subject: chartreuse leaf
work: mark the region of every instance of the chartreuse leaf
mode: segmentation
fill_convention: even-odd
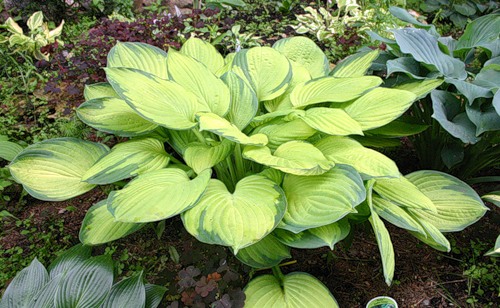
[[[488,49],[492,53],[492,57],[498,56],[498,47],[494,47],[498,42],[499,37],[498,34],[500,26],[500,14],[489,14],[476,19],[467,25],[463,35],[459,38],[455,53],[459,55],[465,54],[469,49],[476,47],[482,47]]]
[[[381,84],[383,80],[378,77],[372,76],[362,76],[364,77],[346,78],[324,77],[302,83],[296,86],[291,93],[290,99],[293,106],[298,107],[303,107],[324,102],[346,102],[357,98],[367,91]]]
[[[189,91],[175,82],[162,79],[154,75],[132,69],[124,68],[108,68],[106,71],[107,78],[114,89],[136,112],[146,119],[155,123],[171,129],[181,130],[193,128],[196,124],[195,119],[196,112],[203,111],[209,111],[209,109],[205,104],[201,103],[197,97]]]
[[[372,210],[369,219],[369,221],[372,226],[376,238],[382,261],[384,276],[386,284],[390,286],[392,282],[394,274],[395,266],[395,258],[394,251],[391,239],[388,231],[383,222],[375,211]]]
[[[117,145],[107,154],[99,159],[82,177],[82,181],[94,184],[108,184],[140,174],[151,171],[161,169],[168,165],[170,157],[165,151],[163,143],[156,139],[152,138],[145,138],[143,139],[136,139],[121,143]]]
[[[415,99],[420,99],[426,96],[433,90],[442,84],[445,81],[442,79],[425,79],[423,80],[413,81],[401,84],[393,88],[408,91],[413,93],[418,97]]]
[[[122,99],[113,97],[103,97],[99,98],[94,98],[87,101],[80,105],[76,110],[77,116],[86,124],[98,130],[124,137],[131,137],[146,134],[156,129],[158,125],[143,118]]]
[[[167,290],[167,288],[159,285],[149,284],[145,284],[146,298],[145,308],[155,308],[159,306],[164,295]]]
[[[403,208],[392,202],[382,198],[376,195],[372,195],[372,202],[373,208],[378,215],[392,224],[396,226],[410,231],[414,231],[420,233],[425,236],[425,232],[420,224],[409,214]]]
[[[370,67],[373,61],[377,58],[379,54],[378,50],[374,50],[372,51],[364,52],[360,52],[350,56],[338,63],[330,74],[331,76],[339,78],[358,77],[364,76]]]
[[[368,130],[382,126],[394,120],[403,114],[412,104],[416,97],[416,95],[408,91],[386,88],[376,88],[362,96],[346,107],[344,109],[348,115],[360,124],[363,130]]]
[[[496,206],[500,207],[500,191],[493,191],[481,197],[481,198],[496,205]]]
[[[327,75],[329,71],[329,62],[326,56],[320,48],[310,39],[306,37],[292,37],[278,40],[272,47],[284,55],[290,60],[298,63],[305,67],[313,78],[323,77]]]
[[[356,169],[361,174],[366,177],[399,177],[399,171],[395,163],[390,159],[384,155],[374,150],[366,148],[358,142],[350,138],[337,136],[331,136],[320,140],[315,145],[325,156],[328,159],[338,164],[345,164],[350,165]]]
[[[66,274],[61,281],[55,297],[54,303],[56,308],[61,307],[99,307],[105,298],[112,286],[113,282],[113,263],[109,255],[104,255],[85,260]]]
[[[288,207],[282,222],[278,227],[297,233],[307,229],[318,227],[333,223],[341,219],[348,214],[355,212],[354,208],[364,200],[366,196],[366,192],[361,177],[352,167],[344,165],[337,165],[329,171],[321,175],[311,176],[301,176],[286,174],[282,185],[287,197]]]
[[[141,272],[130,277],[124,279],[113,286],[106,297],[104,301],[100,307],[103,308],[126,307],[131,307],[144,308],[146,300],[146,294],[145,287],[143,281],[143,276],[142,272]]]
[[[82,194],[92,189],[95,185],[80,181],[82,176],[98,159],[110,150],[104,145],[74,138],[58,138],[43,141],[29,146],[20,153],[15,158],[8,167],[13,177],[35,198],[46,201],[62,201]]]
[[[42,27],[43,23],[43,15],[42,11],[38,11],[34,13],[28,18],[27,23],[28,28],[33,31],[37,30],[37,28]]]
[[[84,92],[84,96],[87,101],[92,99],[108,97],[120,98],[119,96],[108,82],[102,82],[101,83],[97,83],[88,85],[85,85]]]
[[[107,59],[107,67],[109,68],[118,67],[136,69],[149,73],[163,79],[168,79],[167,70],[167,53],[159,48],[148,44],[135,42],[119,42],[109,51]]]
[[[424,243],[439,251],[448,252],[451,250],[451,246],[449,242],[443,234],[430,222],[426,219],[420,216],[421,212],[415,212],[412,210],[408,210],[421,225],[425,232],[425,236],[417,232],[409,231],[411,234]]]
[[[169,130],[168,133],[169,138],[168,139],[168,143],[179,153],[184,153],[189,144],[196,142],[199,142],[199,140],[196,136],[192,130],[179,131]]]
[[[228,112],[231,101],[230,93],[228,88],[223,81],[213,74],[205,65],[190,57],[174,50],[170,49],[167,62],[168,64],[168,73],[170,78],[177,83],[197,96],[200,101],[209,108],[210,111],[218,115],[223,116]]]
[[[485,256],[500,256],[500,235],[499,235],[496,240],[494,247],[486,253],[485,252]]]
[[[281,283],[275,276],[269,275],[262,275],[250,281],[247,285],[244,290],[246,296],[245,307],[250,308],[272,307],[279,308],[327,307],[332,308],[338,308],[339,306],[331,293],[321,282],[314,277],[306,273],[298,272],[293,272],[283,277]]]
[[[142,228],[146,224],[140,223],[133,223],[116,221],[114,216],[109,211],[107,207],[107,200],[103,200],[92,206],[87,212],[80,228],[79,238],[82,243],[86,245],[97,245],[113,241],[126,236]]]
[[[213,45],[198,38],[194,37],[190,37],[186,42],[184,42],[180,50],[180,52],[195,59],[203,64],[214,74],[221,68],[224,66],[224,59],[220,53],[216,49]]]
[[[299,233],[295,233],[282,229],[277,228],[274,232],[274,234],[282,243],[294,248],[305,249],[313,249],[326,246],[333,250],[335,244],[346,238],[350,231],[350,225],[348,220],[344,219],[334,223],[306,230]]]
[[[426,130],[430,126],[427,125],[412,123],[407,120],[403,117],[393,121],[385,125],[371,130],[365,131],[365,134],[368,135],[382,136],[390,138],[396,138],[413,135],[420,133]]]
[[[221,181],[214,179],[210,180],[207,189],[200,199],[196,206],[185,212],[181,216],[186,230],[202,242],[226,246],[230,246],[236,255],[243,248],[247,247],[259,241],[271,232],[281,220],[286,210],[286,199],[283,191],[277,184],[265,177],[257,175],[251,175],[240,180],[237,184],[234,192],[230,193]]]
[[[79,244],[74,246],[67,250],[57,258],[49,265],[48,270],[50,279],[54,279],[58,275],[64,274],[85,260],[91,257],[91,247]]]
[[[24,149],[23,147],[16,143],[8,141],[0,141],[0,159],[3,159],[8,161],[12,161],[15,157],[17,155]]]
[[[314,135],[317,131],[310,126],[305,123],[302,119],[296,119],[288,122],[280,119],[267,123],[255,130],[257,132],[261,134],[265,134],[268,138],[268,142],[267,146],[272,150],[274,150],[280,145],[290,141],[299,140],[305,140]]]
[[[266,268],[276,266],[283,260],[291,257],[290,252],[290,248],[280,241],[271,233],[256,243],[240,250],[236,256],[236,258],[245,264],[254,268]]]
[[[377,179],[372,189],[379,194],[383,198],[395,203],[400,206],[407,208],[419,209],[428,212],[431,216],[436,214],[437,210],[434,204],[419,188],[406,178],[402,176],[396,178],[382,179]]]
[[[352,134],[363,135],[362,129],[360,124],[349,116],[344,110],[336,108],[331,108],[317,107],[306,110],[304,115],[297,114],[306,124],[319,131],[331,135],[348,135]]]
[[[254,47],[254,48],[243,50],[237,53],[234,58],[232,64],[232,70],[249,83],[256,93],[259,101],[263,101],[270,100],[279,96],[285,92],[292,76],[292,71],[290,63],[286,57],[276,50],[269,47]]]
[[[426,211],[419,211],[419,217],[425,219],[432,224],[442,232],[451,232],[460,231],[477,221],[485,214],[488,209],[483,203],[481,199],[471,187],[453,176],[441,172],[428,170],[422,170],[407,175],[406,178],[412,183],[426,196],[431,200],[437,209],[437,213],[430,213]]]
[[[30,264],[30,265],[19,272],[9,284],[2,297],[0,303],[0,307],[5,308],[30,307],[29,304],[32,299],[37,295],[38,291],[44,287],[49,281],[49,276],[44,266],[35,258]]]
[[[196,116],[199,122],[200,126],[200,131],[206,130],[223,137],[232,141],[240,144],[253,145],[263,146],[267,144],[268,138],[263,134],[257,134],[250,136],[248,136],[241,132],[235,125],[231,123],[227,120],[213,113],[200,113]]]
[[[233,143],[226,139],[221,142],[216,142],[212,145],[208,145],[200,143],[193,143],[188,145],[184,152],[183,157],[187,165],[191,167],[197,174],[203,171],[203,170],[211,168],[228,157],[228,155],[232,152],[233,148]]]
[[[249,124],[257,113],[259,105],[256,95],[252,88],[245,83],[240,77],[233,72],[229,71],[221,77],[229,88],[231,96],[231,105],[226,118],[239,129],[242,130]]]
[[[121,190],[112,192],[109,196],[107,204],[109,210],[118,221],[138,223],[141,222],[149,222],[161,220],[174,216],[194,206],[198,201],[205,190],[211,175],[211,170],[206,170],[198,175],[195,179],[191,180],[183,170],[175,168],[168,168],[154,171],[142,175],[133,180]]]
[[[311,144],[303,141],[291,141],[280,145],[273,154],[268,147],[262,146],[246,146],[243,151],[243,157],[261,164],[277,169],[286,173],[298,175],[317,175],[325,173],[333,167],[334,163],[327,160],[321,151],[320,151]]]

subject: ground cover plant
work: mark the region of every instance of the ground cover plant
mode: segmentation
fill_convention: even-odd
[[[364,75],[379,52],[373,51],[357,55],[339,65],[332,71],[325,55],[312,41],[301,37],[280,40],[272,47],[254,47],[223,58],[212,45],[195,38],[189,39],[178,52],[171,48],[168,53],[149,45],[140,43],[120,43],[111,50],[105,70],[108,82],[86,86],[86,101],[76,111],[81,120],[96,129],[130,139],[114,146],[111,150],[103,144],[71,138],[52,139],[31,145],[16,156],[9,166],[10,172],[32,196],[44,200],[65,200],[87,192],[96,185],[104,185],[135,177],[123,189],[114,191],[109,196],[89,209],[81,228],[80,239],[84,244],[95,245],[118,239],[138,230],[147,224],[180,215],[186,231],[202,242],[230,247],[239,260],[255,268],[273,268],[273,275],[260,275],[245,287],[246,303],[249,307],[276,302],[291,304],[304,300],[311,305],[337,305],[329,290],[312,276],[300,272],[283,275],[278,264],[290,256],[290,247],[303,248],[332,247],[350,233],[351,225],[367,220],[373,228],[382,258],[385,281],[391,285],[395,268],[395,255],[389,233],[382,219],[406,230],[425,243],[439,250],[449,251],[451,247],[443,232],[459,231],[481,218],[487,210],[480,198],[468,185],[449,175],[434,171],[419,171],[403,176],[390,158],[363,146],[349,135],[378,134],[376,129],[401,133],[401,124],[395,127],[389,125],[407,110],[418,97],[432,90],[436,85],[417,81],[403,89],[380,87],[382,79]],[[283,297],[281,285],[289,295]]]

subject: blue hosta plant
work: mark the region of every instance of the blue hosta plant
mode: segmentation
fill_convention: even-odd
[[[31,195],[43,200],[64,200],[86,192],[96,186],[133,178],[123,189],[115,191],[88,211],[81,228],[80,239],[84,244],[97,245],[123,237],[150,223],[180,215],[187,231],[202,242],[230,247],[240,261],[257,268],[273,267],[274,276],[260,276],[246,287],[247,306],[310,306],[338,307],[333,297],[319,281],[304,273],[282,274],[278,266],[283,259],[290,257],[290,247],[305,248],[332,247],[350,233],[350,221],[370,221],[377,236],[383,260],[386,282],[391,283],[394,270],[394,254],[389,235],[382,219],[408,230],[425,243],[444,251],[449,250],[449,244],[442,232],[459,231],[479,219],[487,211],[477,194],[464,183],[448,175],[432,171],[422,171],[403,177],[392,160],[377,151],[367,148],[353,138],[380,130],[397,135],[406,129],[404,123],[390,125],[411,106],[416,98],[438,86],[416,81],[402,89],[381,87],[382,78],[364,75],[379,52],[361,53],[341,63],[332,71],[324,53],[309,39],[299,37],[280,40],[272,47],[256,47],[223,57],[213,46],[195,38],[188,39],[179,52],[172,49],[167,52],[142,43],[120,43],[111,50],[105,70],[108,82],[88,86],[85,91],[87,101],[78,108],[77,113],[81,120],[98,130],[130,138],[110,149],[102,144],[70,138],[53,139],[32,145],[16,156],[9,166],[12,174]]]
[[[114,284],[113,263],[110,256],[101,256],[91,257],[91,247],[79,244],[69,249],[55,260],[46,268],[35,258],[29,266],[20,271],[7,287],[0,302],[0,308],[30,307],[132,307],[155,308],[159,305],[166,290],[165,287],[144,283],[142,273],[137,274]]]

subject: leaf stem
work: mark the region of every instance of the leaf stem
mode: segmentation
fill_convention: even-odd
[[[194,128],[193,127],[191,131],[196,135],[196,136],[201,143],[206,144],[207,144],[207,142],[203,135],[198,129]]]
[[[285,278],[279,266],[275,266],[271,268],[274,276],[279,280],[281,288],[284,284],[284,278]]]
[[[240,180],[245,177],[245,164],[243,160],[241,147],[240,144],[236,144],[234,150],[234,155],[236,171],[237,176],[238,180]]]

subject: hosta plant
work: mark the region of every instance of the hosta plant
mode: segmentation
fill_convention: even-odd
[[[167,52],[142,43],[120,43],[111,50],[105,70],[108,82],[88,86],[85,91],[86,101],[76,111],[81,120],[100,131],[130,138],[110,149],[103,144],[68,138],[48,140],[32,145],[16,156],[9,166],[11,173],[32,196],[44,200],[64,200],[86,192],[96,186],[133,178],[123,189],[115,191],[88,211],[81,228],[80,239],[86,245],[96,245],[124,237],[147,224],[179,215],[187,231],[202,242],[230,247],[238,259],[255,268],[272,267],[274,275],[259,276],[245,288],[247,306],[280,306],[337,307],[336,302],[328,290],[313,277],[304,273],[282,274],[278,265],[284,259],[290,257],[290,248],[332,247],[348,235],[351,221],[371,221],[379,244],[387,283],[391,282],[394,271],[394,254],[389,234],[382,219],[408,230],[421,240],[440,250],[449,250],[449,244],[442,233],[461,230],[481,217],[486,209],[477,194],[464,183],[448,175],[431,171],[421,171],[403,177],[394,162],[382,154],[364,146],[353,138],[376,133],[401,134],[408,129],[403,122],[392,123],[410,107],[417,97],[436,87],[419,81],[407,86],[405,90],[381,87],[382,78],[363,75],[377,56],[377,51],[359,54],[341,63],[331,72],[325,54],[309,39],[299,37],[280,40],[272,47],[256,47],[223,57],[209,44],[195,38],[189,39],[178,52],[172,49]]]
[[[155,308],[159,305],[166,290],[166,287],[150,284],[144,284],[142,273],[137,274],[114,284],[113,263],[110,256],[101,256],[91,257],[91,247],[79,244],[63,253],[46,268],[35,258],[29,266],[20,271],[7,287],[0,302],[0,308],[30,307],[132,307]]]

